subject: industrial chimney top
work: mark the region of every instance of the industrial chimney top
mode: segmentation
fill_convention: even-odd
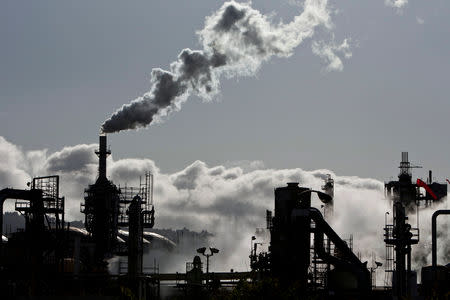
[[[107,147],[107,138],[106,134],[101,134],[99,137],[99,149],[95,151],[95,152],[99,158],[99,162],[98,177],[101,178],[105,178],[106,180],[106,160],[107,156],[111,154],[111,152]]]

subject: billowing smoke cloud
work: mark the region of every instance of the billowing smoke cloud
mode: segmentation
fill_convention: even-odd
[[[219,79],[222,74],[229,77],[236,76],[252,75],[260,68],[261,64],[274,56],[283,57],[289,57],[295,48],[307,38],[312,37],[316,27],[321,26],[326,29],[331,29],[330,11],[327,5],[327,0],[306,0],[304,4],[304,11],[289,23],[272,24],[269,18],[251,7],[249,3],[240,3],[233,1],[226,2],[218,11],[206,18],[204,28],[198,32],[202,50],[183,49],[176,60],[170,66],[170,71],[163,70],[158,68],[151,70],[151,82],[152,86],[149,92],[122,107],[103,123],[102,130],[107,133],[144,127],[179,109],[191,94],[198,95],[207,102],[219,92]],[[328,46],[327,54],[323,55],[330,61],[330,70],[342,70],[342,63],[334,53],[343,49],[348,53],[348,45],[345,41],[339,48]],[[333,58],[329,55],[333,51]]]
[[[255,235],[255,228],[265,228],[265,209],[274,210],[274,188],[296,180],[303,186],[320,189],[327,174],[331,174],[335,181],[335,216],[331,223],[333,227],[344,239],[353,234],[355,251],[371,264],[373,255],[379,261],[384,262],[384,253],[383,230],[386,211],[391,211],[391,206],[384,198],[382,182],[374,179],[351,176],[339,176],[326,169],[307,171],[299,168],[283,169],[266,169],[262,162],[252,162],[246,161],[215,166],[209,166],[201,161],[196,161],[182,170],[170,174],[162,172],[152,160],[134,158],[114,160],[111,156],[108,160],[108,176],[117,184],[137,185],[140,177],[147,171],[151,171],[155,177],[154,194],[156,213],[156,228],[187,228],[198,232],[205,230],[214,234],[208,246],[214,246],[222,251],[211,260],[213,271],[245,270],[249,268],[248,259],[251,235]],[[83,217],[79,210],[85,186],[94,182],[97,175],[97,159],[93,151],[98,147],[94,144],[65,147],[60,151],[49,154],[45,151],[24,152],[19,148],[0,137],[0,154],[6,155],[0,166],[0,188],[13,185],[19,188],[26,188],[25,184],[31,177],[30,162],[27,158],[33,156],[34,166],[41,166],[34,175],[50,175],[55,173],[61,176],[61,192],[66,198],[66,218],[70,220],[79,220]],[[413,264],[415,268],[431,263],[431,246],[430,242],[431,214],[436,208],[446,208],[444,203],[440,206],[421,211],[420,217],[421,243],[413,247],[414,259]],[[191,261],[194,253],[183,253],[171,256],[170,263],[164,271],[185,271],[185,261]],[[439,240],[438,261],[447,263],[450,243],[443,235]],[[449,224],[445,217],[438,221],[438,231],[442,234],[448,233]],[[313,204],[320,209],[321,202],[317,198],[313,198]],[[384,274],[380,269],[378,275],[380,284]],[[410,222],[415,227],[415,216],[411,215]]]

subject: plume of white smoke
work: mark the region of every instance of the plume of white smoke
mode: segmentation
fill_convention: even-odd
[[[314,54],[324,59],[328,64],[326,68],[327,71],[343,71],[343,64],[341,59],[338,55],[339,52],[345,57],[343,58],[349,59],[352,55],[348,39],[345,39],[341,44],[337,44],[333,41],[328,43],[324,41],[316,42],[315,40],[312,44],[312,50]]]
[[[225,2],[217,12],[206,18],[204,28],[197,32],[203,49],[199,50],[185,49],[178,55],[178,59],[171,64],[169,71],[158,68],[153,69],[151,73],[151,82],[152,86],[149,92],[129,103],[124,105],[102,124],[102,131],[108,133],[145,127],[174,111],[178,110],[191,94],[196,94],[207,102],[219,92],[219,79],[222,74],[229,77],[236,76],[252,75],[260,68],[261,64],[274,56],[287,57],[291,55],[294,49],[305,39],[313,36],[315,28],[319,26],[329,29],[331,28],[330,12],[327,5],[327,0],[305,0],[303,12],[297,16],[289,23],[272,24],[267,16],[252,8],[250,3],[240,3],[233,1]]]
[[[250,249],[250,239],[255,233],[255,228],[265,228],[265,209],[274,210],[274,188],[296,180],[301,186],[320,189],[327,174],[331,174],[335,181],[335,213],[330,225],[345,239],[352,233],[354,238],[354,250],[361,255],[362,259],[370,262],[373,254],[378,261],[384,262],[384,253],[383,230],[386,211],[391,211],[391,204],[384,199],[383,183],[374,179],[344,176],[339,176],[328,170],[305,171],[299,168],[285,169],[266,169],[261,162],[254,163],[245,161],[240,164],[227,163],[226,165],[210,166],[201,161],[196,161],[182,170],[170,174],[162,172],[150,159],[126,159],[114,160],[111,156],[108,160],[108,176],[117,184],[137,185],[144,172],[150,170],[155,177],[154,194],[156,213],[156,228],[186,228],[197,231],[207,230],[215,235],[207,246],[219,248],[221,252],[213,257],[211,267],[212,271],[245,270],[249,268],[248,257]],[[34,175],[46,175],[57,174],[61,176],[61,192],[66,198],[66,218],[70,220],[82,218],[79,209],[85,187],[94,182],[97,174],[97,158],[94,153],[97,144],[66,147],[60,151],[48,154],[43,150],[40,155],[34,155],[36,166],[43,166]],[[0,137],[0,153],[8,156],[1,164],[0,188],[18,184],[21,189],[32,175],[27,167],[29,154]],[[430,230],[432,211],[442,206],[437,206],[420,212],[421,242],[413,248],[413,267],[417,268],[431,262]],[[450,244],[445,235],[448,230],[448,224],[443,217],[439,222],[439,259],[441,263],[447,262]],[[195,253],[181,252],[167,258],[170,263],[165,271],[185,271],[185,261],[191,261]],[[313,197],[313,204],[320,209],[321,202]],[[411,215],[409,223],[415,227],[415,216]],[[159,254],[162,260],[165,255]],[[379,271],[380,279],[383,273]]]
[[[385,5],[391,7],[398,9],[400,9],[404,7],[408,4],[408,0],[385,0]]]

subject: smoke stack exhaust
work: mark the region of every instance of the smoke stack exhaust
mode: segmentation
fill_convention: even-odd
[[[101,134],[99,137],[99,149],[95,152],[99,158],[98,177],[98,179],[106,179],[106,162],[107,156],[111,154],[111,152],[107,147],[107,139],[106,134]]]
[[[274,57],[288,57],[292,55],[294,49],[306,39],[313,36],[316,28],[321,26],[327,29],[332,29],[328,0],[306,0],[303,7],[303,12],[295,17],[290,23],[273,23],[271,18],[252,8],[250,3],[241,3],[232,0],[224,3],[220,9],[205,19],[205,27],[197,33],[203,49],[199,50],[192,50],[187,48],[181,51],[176,60],[170,64],[170,70],[165,70],[158,68],[153,69],[151,73],[151,82],[152,86],[149,92],[123,106],[110,116],[101,126],[103,133],[110,133],[146,127],[175,111],[178,111],[190,95],[197,95],[205,101],[209,101],[219,93],[220,84],[219,77],[251,76],[255,74],[263,63]],[[332,51],[331,47],[328,52]]]

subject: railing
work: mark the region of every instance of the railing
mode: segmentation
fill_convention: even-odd
[[[16,201],[15,204],[15,210],[19,211],[24,210],[26,210],[30,208],[30,202]]]
[[[384,228],[384,239],[385,243],[392,244],[394,244],[397,239],[396,233],[395,233],[394,229],[394,225],[390,224],[392,225],[386,225]],[[417,243],[419,240],[419,228],[410,228],[409,232],[411,233],[411,237],[410,240],[412,244]]]

